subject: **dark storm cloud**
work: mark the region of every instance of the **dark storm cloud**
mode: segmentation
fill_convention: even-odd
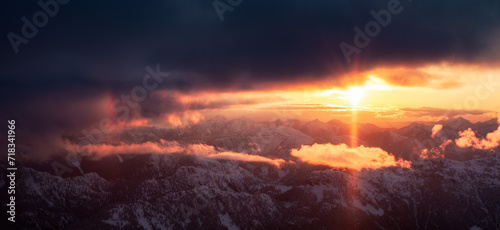
[[[186,95],[170,91],[164,91],[151,94],[148,99],[141,103],[140,108],[140,116],[148,118],[153,118],[158,117],[164,114],[175,113],[181,111],[193,111],[223,109],[235,106],[244,106],[253,105],[265,102],[275,101],[279,99],[260,98],[258,97],[248,99],[234,98],[235,99],[221,97],[214,99],[208,99],[201,97]]]
[[[383,28],[360,53],[351,55],[353,62],[348,64],[339,46],[342,41],[354,46],[355,26],[363,29],[367,23],[374,20],[370,12],[388,9],[388,0],[368,1],[286,1],[282,0],[270,1],[257,0],[244,1],[231,12],[224,12],[224,22],[220,21],[211,1],[184,0],[172,1],[72,1],[59,7],[59,11],[28,43],[19,45],[19,53],[15,55],[6,35],[1,43],[2,59],[1,78],[15,78],[18,82],[35,78],[44,81],[55,80],[54,87],[64,88],[78,77],[99,85],[127,88],[137,82],[144,74],[144,66],[160,64],[164,71],[176,71],[182,78],[182,86],[188,89],[197,87],[252,88],[258,82],[290,83],[337,76],[353,69],[365,69],[378,65],[413,65],[446,60],[451,61],[484,61],[482,56],[492,44],[492,36],[498,32],[500,21],[500,3],[496,1],[445,0],[439,1],[415,0],[401,0],[402,12],[393,15],[388,26]],[[8,2],[2,8],[2,21],[9,22],[2,29],[4,36],[11,32],[21,34],[21,17],[30,17],[41,8],[34,2]],[[162,84],[162,87],[178,87],[171,84]],[[58,81],[60,77],[72,80]]]

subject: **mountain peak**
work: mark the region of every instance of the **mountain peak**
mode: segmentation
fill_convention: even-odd
[[[340,120],[336,119],[333,119],[325,123],[331,124],[329,125],[339,126],[348,125]]]
[[[464,129],[469,127],[473,124],[470,121],[462,117],[458,117],[454,118],[450,118],[447,120],[442,120],[436,123],[438,124],[442,124],[442,125],[451,127],[454,129]]]

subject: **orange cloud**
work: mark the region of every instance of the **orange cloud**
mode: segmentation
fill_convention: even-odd
[[[431,65],[429,66],[424,66],[417,68],[405,66],[390,66],[377,68],[372,70],[366,71],[360,74],[367,76],[376,76],[386,81],[391,85],[405,87],[426,87],[438,89],[449,89],[462,87],[465,84],[460,79],[448,77],[453,73],[444,72],[450,67],[447,65]]]
[[[379,148],[376,148],[360,146],[352,149],[345,144],[336,145],[328,144],[315,144],[311,146],[304,145],[297,149],[292,149],[291,154],[299,158],[303,161],[315,164],[319,164],[328,165],[333,167],[348,168],[359,170],[363,168],[368,168],[372,169],[391,166],[410,167],[411,163],[407,161],[400,160],[396,160],[394,156]]]
[[[440,124],[436,124],[432,129],[432,133],[431,137],[434,138],[441,130],[443,126]]]
[[[224,151],[220,152],[216,150],[213,146],[202,144],[195,144],[189,145],[186,149],[186,153],[196,155],[201,157],[217,159],[222,159],[239,161],[256,162],[262,162],[272,164],[279,168],[281,164],[285,163],[285,161],[281,159],[272,159],[257,155],[252,155],[248,154],[229,151]]]
[[[272,164],[279,168],[281,164],[283,164],[286,162],[282,159],[272,159],[264,157],[257,155],[251,155],[242,153],[232,152],[221,152],[217,154],[212,154],[207,156],[208,158],[223,159],[241,161],[256,162],[260,162]]]
[[[99,158],[100,157],[118,154],[166,154],[178,152],[182,152],[183,148],[176,142],[172,141],[173,142],[161,140],[160,143],[147,142],[138,144],[128,144],[122,143],[119,145],[102,144],[88,145],[79,146],[75,144],[68,144],[73,149],[77,149],[81,153]]]
[[[451,142],[452,144],[452,140],[445,140],[439,147],[443,153],[445,150],[446,146],[450,144]]]
[[[500,140],[500,128],[496,130],[493,132],[487,134],[486,138],[482,139],[477,138],[475,132],[470,129],[472,128],[470,128],[459,133],[460,137],[460,138],[456,140],[456,144],[457,146],[462,148],[471,147],[478,149],[487,150],[491,150],[499,146]]]
[[[196,124],[205,119],[204,117],[200,112],[196,111],[183,111],[181,112],[177,112],[167,113],[162,116],[151,118],[135,118],[127,120],[118,120],[103,127],[102,126],[103,131],[110,132],[114,131],[118,131],[129,128],[147,127],[166,128],[185,128]]]
[[[180,114],[173,113],[165,115],[166,123],[168,124],[167,127],[178,128],[184,128],[198,123],[204,119],[204,117],[201,113],[194,111],[185,111]]]
[[[500,145],[500,126],[499,124],[498,129],[488,134],[487,133],[486,138],[482,139],[477,138],[475,132],[470,128],[461,132],[459,132],[460,138],[455,141],[455,142],[457,146],[462,148],[471,147],[478,149],[487,150],[492,150]],[[500,114],[497,120],[497,122],[500,124]]]
[[[218,151],[213,146],[202,144],[192,144],[185,147],[181,146],[178,142],[161,140],[160,143],[147,142],[139,144],[126,144],[122,143],[118,145],[101,144],[95,145],[86,145],[78,147],[73,144],[69,145],[74,149],[78,149],[80,153],[83,153],[97,158],[117,154],[161,154],[182,153],[195,155],[202,158],[222,159],[239,161],[254,162],[261,162],[271,164],[280,167],[285,161],[281,159],[272,159],[261,156],[229,151]]]
[[[431,149],[421,149],[420,154],[420,158],[426,159],[439,158],[444,158],[444,154],[437,149],[435,148]]]

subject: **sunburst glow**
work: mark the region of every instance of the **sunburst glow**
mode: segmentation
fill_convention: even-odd
[[[346,96],[350,101],[353,106],[357,106],[362,99],[364,97],[365,93],[364,89],[360,87],[354,87],[352,88],[351,88],[347,91],[345,93]]]
[[[335,89],[322,91],[316,95],[319,97],[328,97],[331,99],[337,98],[342,100],[349,101],[351,106],[359,106],[363,98],[367,95],[369,91],[385,91],[395,89],[384,81],[376,77],[370,76],[364,84],[360,86],[353,86],[346,89]],[[336,94],[341,96],[339,97],[331,97]]]

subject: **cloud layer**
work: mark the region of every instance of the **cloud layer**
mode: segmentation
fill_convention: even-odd
[[[79,154],[88,155],[95,158],[98,158],[111,155],[124,154],[164,154],[181,153],[193,155],[203,158],[220,159],[240,161],[251,162],[261,162],[271,164],[280,167],[285,161],[281,159],[272,159],[261,156],[235,152],[231,151],[217,150],[213,146],[202,144],[192,144],[185,146],[180,145],[178,142],[161,140],[159,143],[153,142],[146,142],[139,144],[128,144],[122,143],[118,145],[102,144],[80,146],[73,144],[67,144],[72,149],[77,150]]]

